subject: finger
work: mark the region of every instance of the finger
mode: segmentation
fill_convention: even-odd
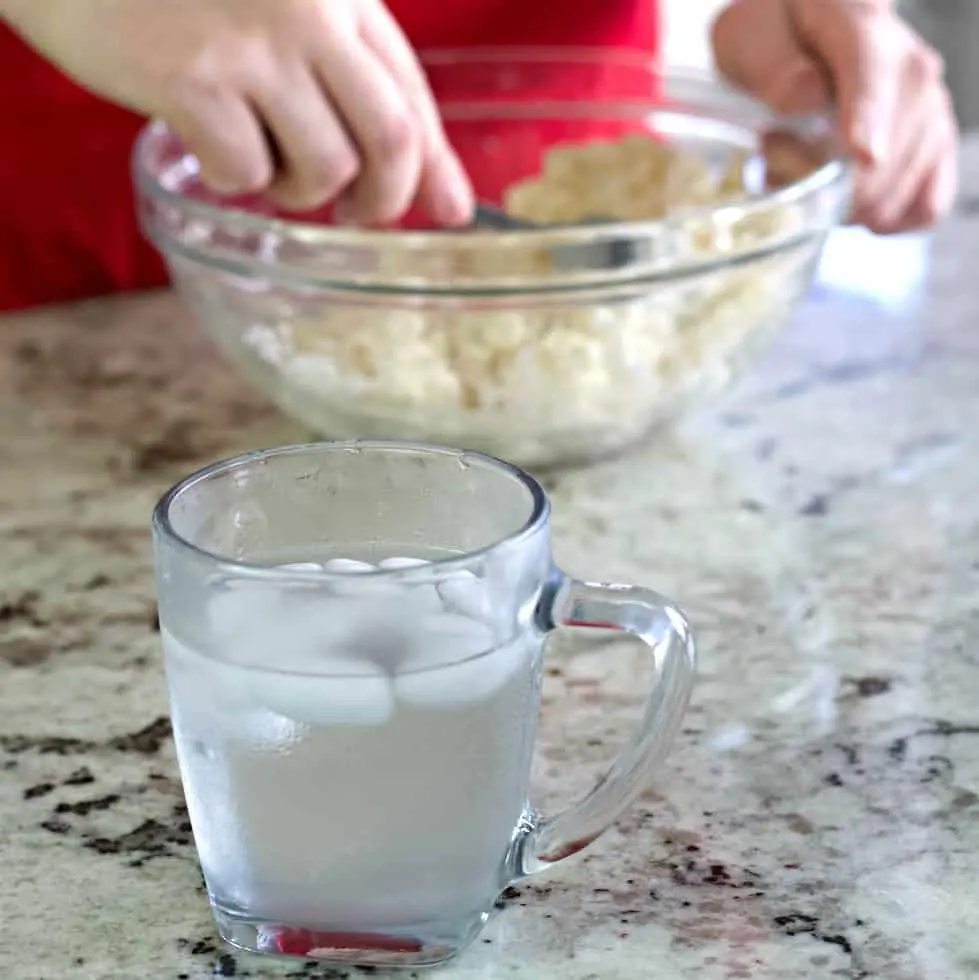
[[[942,150],[936,162],[923,182],[915,199],[905,215],[900,225],[895,228],[896,233],[931,227],[948,215],[954,204],[957,190],[958,176],[958,156],[957,139],[953,136],[951,140]]]
[[[873,231],[883,234],[892,233],[903,225],[905,217],[918,197],[922,186],[951,141],[951,134],[946,114],[948,110],[943,91],[936,87],[908,106],[895,139],[895,152],[888,164],[871,173],[863,195],[861,220]]]
[[[418,199],[419,205],[439,223],[450,226],[466,225],[471,219],[474,205],[474,196],[471,183],[457,155],[448,141],[436,102],[422,67],[395,20],[384,5],[369,5],[362,27],[364,41],[385,65],[400,84],[418,119],[421,129],[423,163]]]
[[[899,82],[902,76],[901,63],[909,49],[911,33],[900,21],[881,8],[878,2],[859,3],[854,0],[792,0],[792,12],[797,31],[816,56],[826,64],[832,78],[839,115],[839,129],[848,146],[862,164],[871,165],[882,163],[889,153],[888,128],[897,111]]]
[[[470,179],[457,155],[453,152],[430,159],[424,167],[421,176],[417,200],[421,208],[438,222],[448,227],[464,227],[472,222],[475,208],[475,195]]]
[[[942,156],[932,179],[923,189],[924,195],[921,201],[923,218],[928,222],[932,223],[949,215],[955,206],[958,194],[959,164],[959,137],[957,128],[953,126],[951,139]]]
[[[357,37],[328,32],[321,40],[321,50],[317,60],[320,82],[327,90],[359,152],[361,171],[353,187],[337,203],[336,218],[341,221],[357,221],[369,224],[387,224],[397,221],[408,210],[416,194],[422,166],[421,139],[405,96],[400,92],[387,68]]]
[[[269,189],[269,197],[288,209],[307,210],[319,207],[341,194],[357,177],[360,165],[356,150],[318,82],[307,69],[297,68],[286,79],[281,71],[270,76],[275,80],[250,95],[275,142],[280,166]]]
[[[876,165],[865,165],[857,167],[854,176],[854,219],[876,232],[884,233],[910,204],[917,191],[917,186],[928,164],[928,155],[934,151],[931,112],[931,100],[925,94],[906,90],[906,102],[898,117],[888,121],[891,127],[890,150],[887,160]]]
[[[792,114],[815,112],[828,106],[832,94],[829,77],[801,43],[784,0],[736,0],[724,8],[714,21],[711,28],[712,47],[718,68],[726,78],[781,113]]]
[[[274,169],[268,144],[260,122],[251,107],[240,97],[215,93],[197,93],[185,99],[178,99],[161,113],[190,152],[198,159],[202,181],[216,193],[231,195],[258,193],[265,190],[273,178]]]

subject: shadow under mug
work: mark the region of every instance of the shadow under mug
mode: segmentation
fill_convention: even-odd
[[[296,445],[244,455],[200,470],[166,492],[154,511],[153,528],[161,632],[177,755],[198,852],[218,930],[225,941],[248,951],[370,966],[420,966],[452,958],[476,937],[501,890],[580,851],[601,834],[647,786],[673,737],[689,699],[695,672],[694,648],[687,621],[667,600],[643,587],[576,582],[553,565],[550,548],[550,505],[541,485],[521,470],[486,455],[395,441]],[[562,625],[622,631],[649,645],[655,679],[636,738],[586,797],[555,816],[540,816],[527,801],[538,714],[544,640]]]

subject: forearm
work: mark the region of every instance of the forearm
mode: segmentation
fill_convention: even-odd
[[[0,0],[0,20],[8,23],[12,26],[16,27],[28,17],[31,7],[37,7],[43,4],[32,3],[31,0]]]
[[[51,8],[57,5],[47,0],[0,0],[0,23],[5,23],[18,32],[28,35],[52,13]]]
[[[63,27],[67,28],[69,17],[76,3],[65,3],[60,0],[0,0],[0,24],[5,23],[22,35],[32,44],[36,43],[38,36],[44,37],[58,34]]]

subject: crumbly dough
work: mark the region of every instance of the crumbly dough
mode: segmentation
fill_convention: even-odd
[[[244,340],[275,370],[278,397],[283,406],[329,435],[398,436],[440,441],[493,452],[531,466],[611,451],[641,436],[649,426],[678,411],[688,396],[725,384],[746,341],[772,330],[793,298],[812,249],[760,259],[745,268],[726,267],[687,279],[654,284],[641,294],[613,302],[601,298],[510,296],[503,301],[423,296],[335,306],[313,316],[290,316],[250,327]],[[619,141],[554,147],[547,156],[541,174],[509,188],[503,204],[512,215],[541,222],[569,222],[600,215],[626,220],[656,220],[685,208],[734,201],[745,194],[745,157],[736,155],[719,174],[698,156],[646,136],[631,136]],[[744,219],[732,207],[732,222],[693,220],[688,241],[691,252],[722,255],[771,234],[783,217],[776,211]]]

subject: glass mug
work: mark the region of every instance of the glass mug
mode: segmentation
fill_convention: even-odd
[[[511,465],[477,453],[399,442],[351,442],[284,447],[219,462],[184,479],[161,498],[153,518],[159,613],[175,743],[195,840],[219,933],[231,945],[250,951],[369,966],[421,966],[451,958],[475,939],[502,889],[581,850],[601,834],[646,787],[687,706],[695,671],[694,649],[687,621],[673,606],[644,588],[574,582],[554,567],[549,548],[549,500],[536,480]],[[655,667],[655,683],[636,739],[585,799],[553,817],[541,818],[526,802],[539,706],[543,642],[554,628],[571,625],[626,631],[648,644]]]

